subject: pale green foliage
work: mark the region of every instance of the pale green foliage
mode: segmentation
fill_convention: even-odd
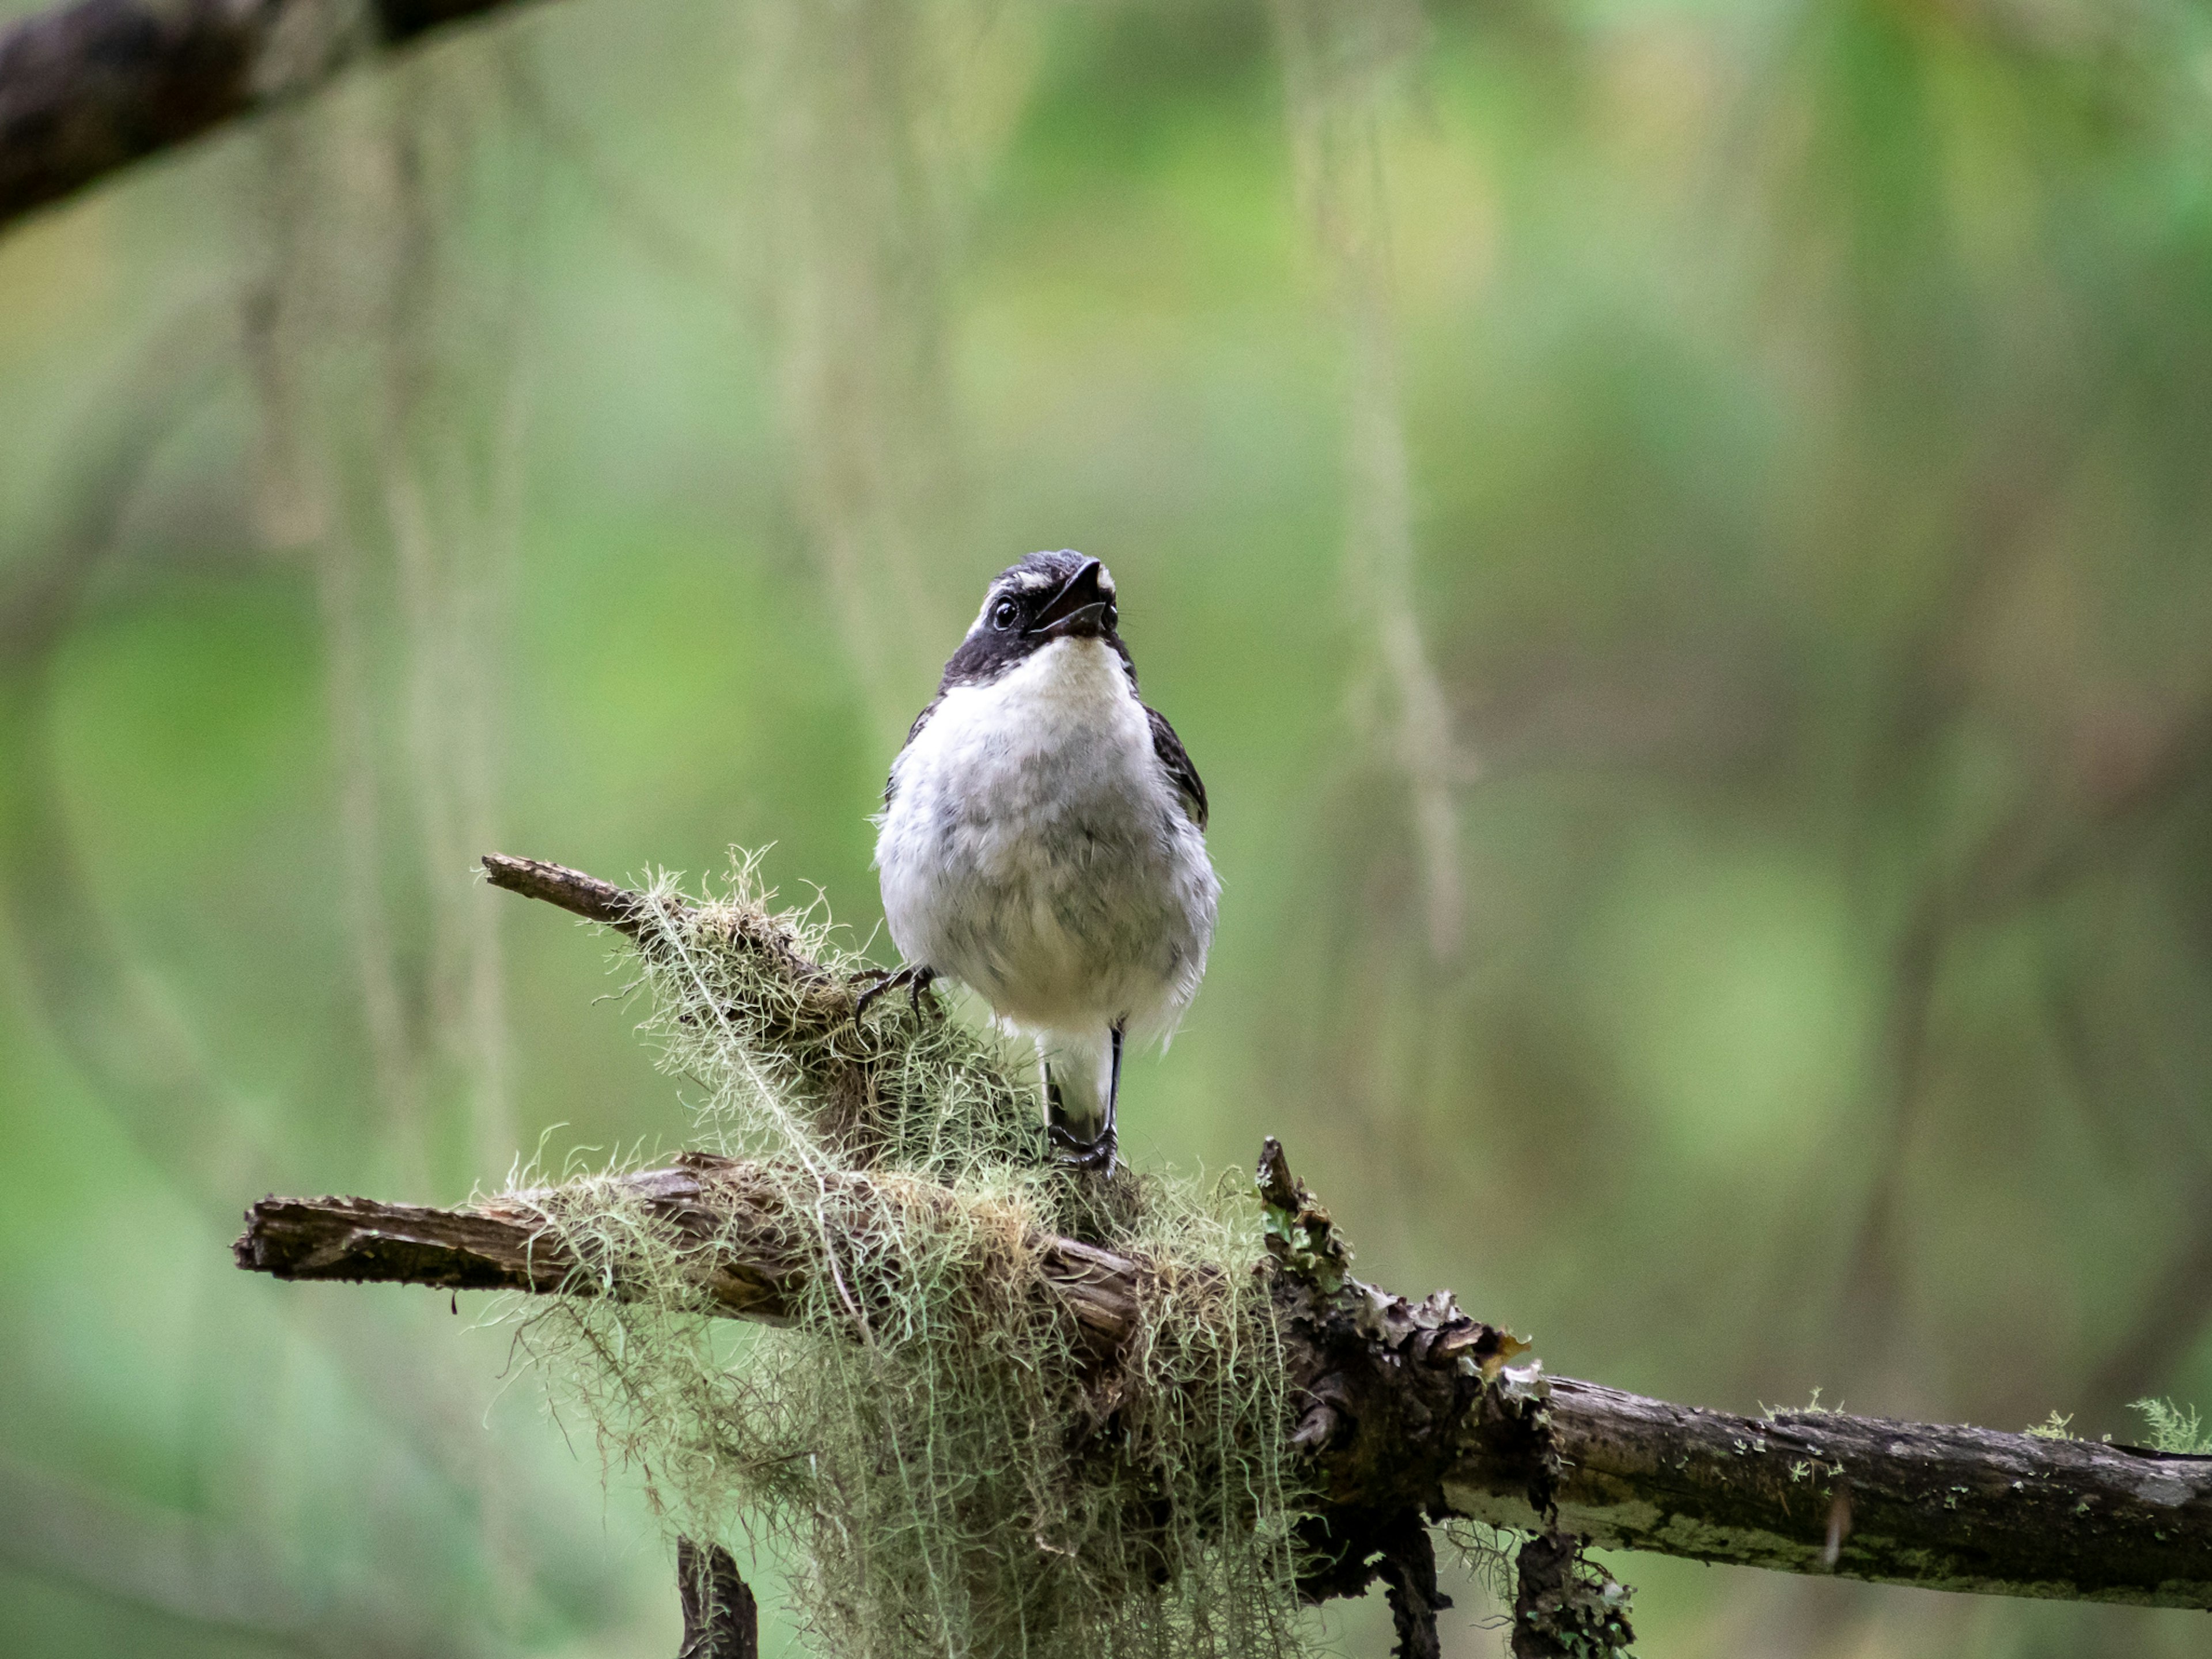
[[[806,1237],[789,1241],[808,1264],[799,1316],[789,1328],[744,1327],[701,1316],[672,1240],[605,1179],[568,1184],[547,1206],[586,1259],[637,1261],[654,1291],[635,1301],[558,1297],[520,1310],[525,1343],[588,1414],[610,1458],[635,1469],[672,1528],[700,1537],[764,1537],[789,1561],[794,1607],[817,1650],[849,1659],[916,1656],[1270,1656],[1303,1653],[1314,1633],[1295,1598],[1281,1367],[1265,1295],[1257,1206],[1225,1183],[1211,1193],[1160,1177],[1103,1184],[1047,1168],[1028,1068],[957,1021],[912,1012],[900,992],[869,1009],[865,1031],[836,1012],[857,959],[836,946],[822,908],[771,918],[750,861],[739,861],[726,896],[648,933],[634,963],[650,1006],[643,1027],[669,1068],[698,1085],[698,1139],[707,1149],[758,1159]],[[1140,1328],[1111,1366],[1087,1356],[1037,1268],[1036,1239],[1075,1233],[1140,1263]],[[876,1087],[855,1090],[853,1066],[866,1058]]]
[[[2167,1400],[2147,1398],[2132,1402],[2130,1408],[2144,1416],[2150,1446],[2161,1453],[2191,1455],[2212,1455],[2212,1431],[2206,1431],[2194,1407],[2183,1407]]]
[[[2028,1437],[2052,1440],[2067,1440],[2075,1438],[2069,1431],[2073,1414],[2062,1414],[2053,1408],[2041,1424],[2029,1426],[2022,1431]]]

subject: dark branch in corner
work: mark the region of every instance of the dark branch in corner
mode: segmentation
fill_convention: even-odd
[[[0,33],[0,228],[140,160],[186,143],[228,121],[311,94],[354,64],[456,22],[518,4],[516,0],[82,0],[19,21]]]
[[[1378,1577],[1390,1584],[1404,1652],[1422,1652],[1439,1601],[1419,1523],[1458,1516],[1541,1535],[1522,1551],[1522,1595],[1556,1634],[1594,1637],[1618,1610],[1577,1546],[1646,1550],[1697,1559],[1963,1591],[2212,1609],[2212,1461],[2115,1446],[1814,1411],[1755,1418],[1686,1407],[1516,1366],[1522,1345],[1460,1312],[1447,1292],[1416,1304],[1360,1283],[1330,1220],[1269,1142],[1258,1170],[1297,1419],[1290,1437],[1311,1469],[1320,1504],[1310,1540],[1324,1544],[1306,1589],[1316,1597],[1358,1594]],[[450,1212],[351,1199],[268,1199],[252,1207],[235,1249],[240,1266],[289,1279],[374,1280],[565,1294],[628,1293],[621,1260],[577,1261],[562,1254],[550,1224],[561,1190],[547,1188]],[[691,1280],[704,1313],[770,1320],[788,1315],[805,1255],[775,1194],[744,1163],[698,1156],[620,1179],[696,1249]],[[1136,1263],[1069,1239],[1039,1239],[1050,1288],[1108,1359],[1134,1320]],[[555,866],[487,859],[493,881],[615,926],[635,925],[648,899]],[[766,936],[757,939],[830,1008],[851,1004],[844,983]],[[915,1202],[956,1202],[906,1184]]]

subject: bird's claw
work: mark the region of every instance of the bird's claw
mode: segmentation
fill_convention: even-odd
[[[1054,1163],[1060,1167],[1087,1170],[1097,1170],[1110,1176],[1116,1165],[1117,1138],[1111,1127],[1102,1129],[1095,1139],[1083,1140],[1061,1124],[1054,1123],[1047,1126]]]
[[[919,1017],[922,1008],[921,997],[937,975],[933,969],[921,965],[911,965],[896,969],[872,969],[854,976],[854,983],[869,981],[854,1005],[854,1018],[857,1023],[872,1001],[890,990],[903,986],[908,989],[913,1009]]]

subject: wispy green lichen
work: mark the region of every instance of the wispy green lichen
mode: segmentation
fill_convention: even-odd
[[[1761,1405],[1762,1414],[1768,1421],[1778,1421],[1786,1417],[1837,1414],[1844,1409],[1840,1405],[1831,1407],[1821,1403],[1822,1387],[1815,1386],[1811,1391],[1807,1405],[1796,1407]]]
[[[610,1457],[635,1471],[672,1528],[698,1538],[762,1538],[791,1563],[793,1607],[816,1650],[844,1659],[1300,1656],[1316,1636],[1296,1597],[1282,1364],[1264,1288],[1260,1208],[1227,1181],[1210,1189],[1156,1176],[1103,1183],[1047,1166],[1033,1083],[986,1035],[887,996],[854,1023],[847,975],[864,965],[839,946],[821,909],[773,915],[750,861],[739,860],[722,898],[662,909],[630,959],[665,1067],[696,1084],[698,1138],[709,1150],[757,1160],[805,1235],[785,1243],[806,1262],[798,1317],[786,1328],[742,1328],[704,1316],[679,1260],[684,1244],[598,1182],[570,1185],[555,1214],[582,1260],[618,1251],[656,1291],[640,1300],[558,1298],[518,1310],[526,1345],[587,1413]],[[1136,1263],[1140,1286],[1136,1333],[1110,1358],[1088,1350],[1039,1269],[1038,1239],[1075,1234]]]
[[[2202,1456],[2212,1455],[2212,1431],[2206,1431],[2195,1407],[2183,1407],[2166,1400],[2147,1398],[2132,1402],[2130,1408],[2144,1416],[2150,1447],[2165,1454]]]

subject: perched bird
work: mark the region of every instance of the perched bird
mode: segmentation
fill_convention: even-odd
[[[1118,635],[1115,583],[1101,561],[1064,550],[1034,553],[1000,574],[890,770],[876,854],[889,930],[907,965],[874,988],[954,978],[983,995],[1003,1026],[1034,1036],[1045,1072],[1048,1137],[1060,1162],[1111,1172],[1115,1158],[1115,1105],[1125,1043],[1170,1037],[1201,980],[1216,921],[1218,884],[1205,847],[1207,800],[1200,776],[1166,718],[1141,702],[1133,661]]]

